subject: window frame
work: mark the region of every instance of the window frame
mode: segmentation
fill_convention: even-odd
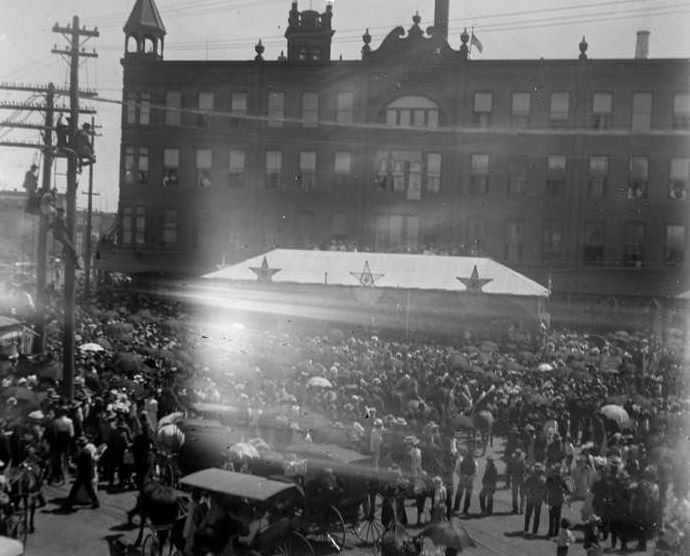
[[[647,91],[636,91],[632,93],[631,102],[631,112],[630,129],[634,132],[649,132],[652,128],[654,104],[654,96],[653,92]],[[636,111],[636,104],[635,99],[642,96],[650,97],[648,118],[643,128],[636,124],[636,117],[645,112]]]
[[[514,127],[527,127],[530,121],[531,107],[531,100],[532,96],[530,91],[513,91],[511,94],[511,125]],[[526,96],[527,100],[527,111],[515,111],[515,99],[519,96]]]
[[[354,122],[354,115],[356,98],[354,91],[338,91],[336,94],[336,123],[349,124]],[[341,103],[341,99],[351,99],[351,101],[346,103]],[[342,104],[350,104],[349,107],[340,105]]]
[[[286,117],[286,92],[279,90],[269,90],[267,93],[267,102],[266,106],[267,122],[268,127],[284,127],[284,121]],[[277,99],[281,98],[281,106],[273,106],[272,99]]]
[[[302,127],[317,127],[319,120],[319,93],[312,91],[304,91],[301,96],[301,111]],[[311,107],[306,107],[305,101],[307,98],[311,98],[315,99],[315,106]],[[308,113],[310,117],[307,117]]]
[[[181,124],[181,119],[182,93],[179,91],[165,91],[165,117],[164,122],[166,126],[170,126],[179,127]],[[172,98],[176,98],[177,100],[176,104],[170,102]]]
[[[571,96],[570,91],[553,91],[550,98],[549,113],[549,120],[552,122],[564,122],[569,120],[572,107],[571,106]],[[554,101],[560,95],[565,95],[565,112],[561,113],[561,112],[554,113]]]

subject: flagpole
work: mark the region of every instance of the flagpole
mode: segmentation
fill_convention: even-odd
[[[469,43],[470,42],[469,46],[468,55],[472,54],[471,53],[472,47],[472,37],[474,37],[474,26],[472,26],[471,30],[470,39]]]

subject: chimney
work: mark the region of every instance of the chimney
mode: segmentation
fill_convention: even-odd
[[[649,40],[650,32],[648,31],[642,30],[637,32],[637,36],[635,54],[635,59],[648,59],[649,44]]]
[[[434,25],[435,34],[442,37],[447,40],[448,36],[449,16],[449,0],[435,0]]]

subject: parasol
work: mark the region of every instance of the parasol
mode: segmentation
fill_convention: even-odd
[[[37,376],[55,381],[62,379],[63,373],[62,364],[56,362],[48,363],[37,371]]]
[[[609,404],[602,407],[599,412],[608,419],[617,423],[619,427],[624,428],[632,426],[632,422],[626,410],[621,406],[613,404]]]
[[[476,548],[477,545],[464,528],[458,524],[446,522],[432,524],[424,528],[419,535],[430,539],[435,546],[443,546],[461,552],[465,549],[470,548]]]
[[[116,357],[114,363],[114,367],[119,371],[123,373],[135,373],[139,371],[143,359],[138,355],[130,354],[132,353],[121,352]]]
[[[83,352],[103,352],[104,348],[100,345],[96,343],[91,342],[89,343],[85,343],[79,346],[79,350]]]
[[[323,377],[311,377],[307,382],[307,386],[311,387],[322,388],[332,388],[333,386],[331,382],[327,379]]]
[[[496,343],[494,342],[488,341],[484,341],[486,342],[481,343],[479,350],[485,353],[489,353],[498,351],[498,347]]]
[[[256,447],[249,443],[245,442],[241,442],[234,444],[228,448],[229,454],[237,458],[242,459],[258,459],[260,456],[260,454]]]
[[[554,367],[548,363],[542,363],[538,365],[538,370],[542,372],[547,372],[551,371],[555,368]]]
[[[23,544],[19,541],[5,536],[0,536],[0,556],[22,556],[24,553],[24,548]]]
[[[19,402],[26,402],[32,404],[37,404],[40,400],[40,396],[34,391],[28,388],[19,386],[14,386],[3,389],[0,396],[5,399],[12,397],[16,399]]]

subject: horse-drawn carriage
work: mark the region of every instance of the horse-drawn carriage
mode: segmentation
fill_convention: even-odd
[[[301,488],[293,482],[282,482],[252,475],[212,468],[196,472],[181,479],[179,484],[186,489],[196,489],[199,494],[208,496],[211,502],[206,516],[196,532],[194,542],[202,545],[204,553],[224,554],[230,550],[236,553],[252,554],[266,556],[277,554],[297,556],[314,556],[313,547],[301,531],[304,517],[304,496]]]

